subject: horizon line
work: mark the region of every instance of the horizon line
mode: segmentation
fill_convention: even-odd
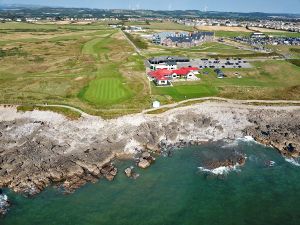
[[[90,9],[109,10],[120,10],[137,11],[141,10],[148,11],[158,11],[156,12],[165,11],[171,11],[169,12],[176,11],[198,11],[206,13],[212,12],[227,13],[242,13],[246,14],[255,13],[272,14],[276,14],[295,15],[299,15],[300,17],[300,13],[286,12],[273,12],[253,11],[225,11],[211,10],[205,11],[198,9],[171,9],[173,10],[166,9],[162,10],[142,8],[138,9],[117,8],[106,8],[92,7],[66,6],[58,6],[60,5],[54,6],[47,5],[29,4],[1,4],[0,2],[0,6],[17,7],[22,7],[31,8],[35,7],[44,8],[51,8],[80,9]]]

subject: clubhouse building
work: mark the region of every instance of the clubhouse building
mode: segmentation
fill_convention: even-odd
[[[152,38],[152,42],[155,44],[171,47],[178,47],[185,48],[190,47],[197,46],[205,42],[209,42],[214,40],[214,32],[202,32],[199,31],[195,32],[162,32],[154,34]]]
[[[195,67],[181,67],[183,68],[171,70],[167,69],[160,69],[148,72],[148,76],[150,80],[151,80],[158,86],[169,86],[174,82],[181,80],[198,80],[197,76],[195,75],[199,74],[199,68]]]

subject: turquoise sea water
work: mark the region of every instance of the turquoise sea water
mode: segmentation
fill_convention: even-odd
[[[120,172],[112,183],[102,180],[95,184],[89,184],[70,195],[65,195],[53,188],[49,188],[34,198],[27,198],[9,192],[8,195],[13,204],[7,216],[0,220],[0,225],[66,225],[70,224],[103,225],[152,225],[156,224],[169,225],[209,225],[220,224],[224,225],[245,224],[271,225],[278,224],[283,225],[300,224],[300,168],[285,161],[276,150],[251,142],[239,142],[224,148],[224,144],[212,144],[176,150],[171,157],[159,157],[153,166],[146,170],[136,170],[141,176],[135,180],[125,177],[123,170],[133,163],[128,161],[117,162]],[[247,154],[247,160],[245,166],[241,167],[239,171],[234,171],[225,176],[218,177],[202,172],[198,169],[204,161],[217,158],[221,155],[231,154],[234,150]],[[270,160],[276,161],[275,166],[271,167],[266,166],[266,162]]]

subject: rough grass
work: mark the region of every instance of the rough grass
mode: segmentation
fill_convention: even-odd
[[[300,59],[288,59],[290,60],[286,60],[289,62],[299,67],[300,67]]]
[[[190,57],[205,57],[209,56],[213,57],[218,56],[223,57],[234,56],[238,57],[239,56],[251,56],[256,57],[257,55],[256,53],[251,51],[239,49],[236,47],[226,45],[221,43],[215,42],[208,42],[198,46],[190,48],[173,48],[160,46],[152,44],[150,44],[148,50],[144,50],[145,55],[147,55],[147,57],[150,57],[162,55],[178,55]]]
[[[293,52],[300,53],[300,48],[290,48],[290,51]]]
[[[124,25],[137,25],[142,27],[146,29],[157,30],[176,30],[189,31],[193,31],[195,30],[193,27],[184,25],[182,24],[175,23],[170,21],[166,21],[162,22],[150,22],[150,24],[138,24],[135,22],[129,22]]]
[[[18,47],[13,47],[15,48],[7,49],[0,49],[0,59],[1,57],[16,56],[27,56],[27,53],[22,50],[22,49]]]
[[[143,59],[135,53],[132,47],[119,31],[113,30],[97,25],[90,26],[102,28],[94,31],[89,25],[86,31],[83,26],[78,27],[74,25],[67,27],[65,25],[59,26],[59,31],[43,32],[17,32],[13,29],[25,26],[24,29],[42,28],[51,29],[56,25],[15,24],[10,30],[8,34],[3,34],[6,41],[2,43],[0,49],[4,50],[16,48],[22,49],[28,55],[10,54],[0,58],[0,102],[6,104],[30,105],[43,104],[57,104],[70,105],[83,110],[91,114],[109,117],[140,111],[150,106],[150,88],[144,74],[145,69],[143,63]],[[4,29],[9,29],[9,25],[5,25]],[[100,94],[103,89],[106,94]],[[70,31],[70,27],[75,28]]]
[[[134,36],[126,32],[124,32],[125,34],[129,39],[130,40],[134,43],[134,45],[140,49],[147,49],[148,47],[148,43],[143,40],[137,36]]]

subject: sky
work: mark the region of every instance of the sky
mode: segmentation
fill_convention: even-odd
[[[280,13],[295,13],[300,14],[300,0],[0,0],[0,4],[30,4],[48,6],[78,7],[110,9],[142,9],[165,10],[173,10],[180,9],[184,10],[189,9],[213,11],[240,12],[257,12]]]

